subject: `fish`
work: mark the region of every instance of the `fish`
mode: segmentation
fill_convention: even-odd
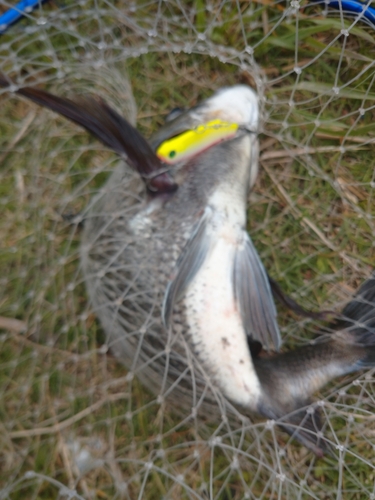
[[[273,295],[296,311],[300,306],[284,295],[267,273],[247,231],[247,199],[258,174],[258,137],[259,115],[258,98],[254,90],[244,84],[220,89],[210,97],[189,109],[178,113],[147,141],[140,133],[102,99],[85,96],[72,100],[56,96],[42,90],[27,87],[16,89],[17,93],[66,117],[87,130],[123,158],[105,185],[91,201],[82,216],[84,221],[81,248],[81,266],[92,306],[102,325],[110,351],[129,368],[129,381],[135,374],[161,401],[168,400],[177,410],[210,416],[227,401],[246,414],[257,413],[272,420],[320,457],[329,448],[321,433],[322,421],[319,409],[310,412],[313,393],[334,377],[375,366],[375,278],[368,280],[335,320],[333,333],[325,339],[287,352],[280,351],[282,342]],[[213,123],[224,127],[218,135],[209,132],[202,141],[197,136],[198,127],[210,127]],[[171,147],[177,146],[178,156],[168,163],[162,159]],[[2,75],[0,85],[9,86],[10,80]]]

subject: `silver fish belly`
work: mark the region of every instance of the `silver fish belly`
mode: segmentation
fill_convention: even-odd
[[[228,224],[223,223],[218,231],[217,240],[204,265],[188,289],[184,301],[186,309],[186,318],[188,329],[190,333],[189,337],[196,355],[212,378],[225,395],[235,403],[252,408],[256,408],[260,392],[260,384],[254,369],[242,320],[233,292],[232,269],[235,247],[241,244],[242,232]]]
[[[233,265],[237,249],[245,244],[244,228],[246,223],[245,217],[246,199],[229,186],[224,186],[222,190],[217,190],[208,200],[209,221],[207,231],[212,242],[209,252],[201,268],[188,288],[183,301],[186,309],[186,320],[190,339],[196,355],[223,393],[235,403],[250,408],[256,408],[261,390],[259,382],[252,361],[242,317],[235,296],[233,286]],[[248,141],[247,153],[250,160],[250,141]]]

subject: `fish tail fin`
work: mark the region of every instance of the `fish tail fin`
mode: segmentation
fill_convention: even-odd
[[[174,192],[178,187],[145,138],[130,123],[107,104],[103,99],[86,96],[82,96],[74,100],[57,96],[43,90],[31,87],[23,87],[14,91],[39,105],[47,108],[61,115],[85,129],[97,139],[120,155],[125,156],[128,162],[139,174],[143,179],[149,191],[154,194]],[[7,76],[0,74],[0,87],[9,87],[11,83]]]
[[[344,308],[340,319],[333,325],[336,330],[345,331],[348,336],[350,343],[357,347],[362,347],[363,356],[353,366],[353,371],[358,369],[369,368],[375,366],[375,272],[371,277],[363,283],[353,298]]]
[[[375,333],[375,272],[371,277],[363,283],[352,299],[344,308],[342,312],[341,317],[335,325],[334,325],[336,329],[347,329],[361,341],[362,337],[364,344],[368,342],[367,336],[369,332]]]

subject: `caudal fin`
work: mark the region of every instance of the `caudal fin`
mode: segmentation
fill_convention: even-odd
[[[336,330],[346,330],[352,338],[353,342],[357,345],[366,346],[375,348],[375,272],[371,277],[363,283],[353,298],[344,308],[340,319],[335,322],[333,326]]]
[[[40,89],[29,87],[23,87],[14,92],[25,97],[38,105],[45,107],[67,118],[85,129],[97,139],[120,155],[125,156],[129,163],[139,174],[143,179],[150,192],[158,194],[176,191],[177,186],[170,175],[166,171],[165,167],[156,155],[147,141],[130,123],[113,109],[102,99],[85,96],[80,97],[75,100],[57,96]],[[10,82],[6,76],[0,74],[0,87],[10,87]]]

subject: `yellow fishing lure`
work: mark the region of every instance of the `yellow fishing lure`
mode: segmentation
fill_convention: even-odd
[[[179,135],[165,141],[159,146],[156,152],[157,156],[164,162],[168,164],[174,164],[187,159],[220,142],[234,137],[238,129],[238,124],[226,122],[219,119],[216,119],[200,125]]]

